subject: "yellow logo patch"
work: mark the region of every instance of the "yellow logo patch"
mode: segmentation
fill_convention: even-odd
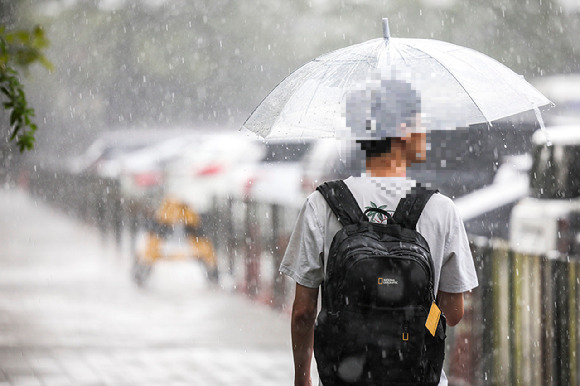
[[[389,278],[385,278],[379,277],[378,280],[378,285],[398,285],[398,281],[395,279]]]

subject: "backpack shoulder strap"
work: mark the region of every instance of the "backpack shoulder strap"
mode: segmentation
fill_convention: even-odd
[[[322,195],[341,224],[344,226],[362,221],[366,219],[356,200],[347,186],[342,180],[327,181],[316,188]]]
[[[419,185],[417,187],[412,189],[411,193],[401,199],[393,216],[394,222],[405,228],[416,230],[416,226],[420,216],[425,206],[432,195],[438,192],[438,190],[430,190]]]

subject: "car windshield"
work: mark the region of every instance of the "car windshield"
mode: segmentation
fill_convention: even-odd
[[[580,197],[580,181],[577,177],[580,173],[580,145],[571,146],[554,145],[552,146],[535,146],[533,153],[533,163],[531,173],[531,180],[530,184],[532,197],[547,199],[566,199]]]
[[[292,162],[297,162],[301,160],[307,152],[311,145],[309,142],[299,142],[295,143],[266,143],[266,151],[262,162],[269,163]]]

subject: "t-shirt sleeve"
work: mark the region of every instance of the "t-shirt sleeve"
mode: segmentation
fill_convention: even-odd
[[[463,222],[454,204],[450,201],[448,228],[444,248],[444,256],[441,269],[440,278],[439,290],[451,293],[460,293],[465,292],[477,287],[478,281],[469,243]]]
[[[309,197],[302,208],[297,220],[280,267],[280,272],[288,276],[301,285],[311,288],[316,288],[322,283],[324,276],[324,271],[321,253],[323,252],[323,234],[321,226],[315,210]]]

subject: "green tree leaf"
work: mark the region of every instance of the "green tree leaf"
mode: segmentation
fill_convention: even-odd
[[[10,141],[15,141],[21,153],[34,147],[35,135],[38,126],[31,120],[35,116],[34,109],[29,107],[23,85],[20,81],[20,74],[15,67],[26,72],[31,64],[38,63],[52,71],[52,64],[44,55],[42,51],[49,43],[45,36],[44,31],[39,27],[34,27],[31,31],[25,30],[6,32],[5,26],[0,25],[0,90],[7,100],[3,105],[4,109],[9,110],[9,130],[6,134]]]

